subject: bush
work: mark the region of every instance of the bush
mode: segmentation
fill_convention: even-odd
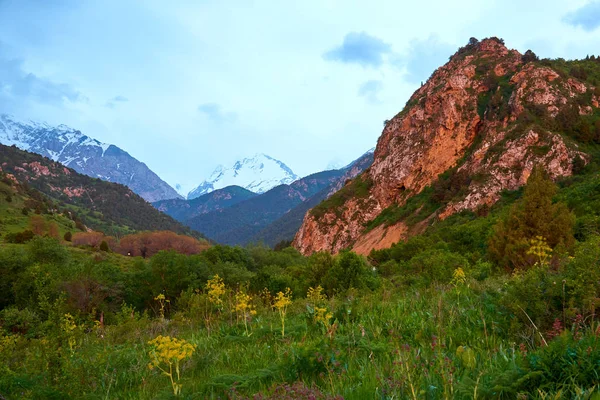
[[[377,279],[370,267],[364,258],[352,252],[345,251],[336,256],[333,267],[328,271],[323,280],[323,287],[330,296],[337,292],[343,292],[351,288],[359,289],[374,289],[377,285]]]
[[[47,237],[38,237],[28,242],[28,248],[30,256],[34,262],[53,264],[63,264],[69,259],[69,255],[66,249],[56,239]]]
[[[27,242],[34,238],[34,233],[30,230],[24,230],[24,231],[16,233],[9,233],[5,235],[5,242],[9,243],[22,244]]]
[[[467,271],[469,268],[469,263],[467,259],[461,255],[447,250],[436,249],[432,249],[421,252],[404,265],[405,270],[402,272],[415,275],[427,285],[434,282],[447,283],[452,279],[452,275],[455,269],[460,268]]]
[[[99,248],[100,251],[107,252],[110,250],[108,244],[105,240],[103,240],[100,245]]]

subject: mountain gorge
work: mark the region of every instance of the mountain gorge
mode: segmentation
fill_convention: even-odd
[[[386,247],[408,236],[422,231],[431,223],[462,211],[484,212],[498,200],[502,191],[519,189],[525,183],[535,165],[542,165],[553,179],[571,175],[575,169],[587,163],[590,158],[586,150],[587,144],[600,142],[600,120],[598,80],[600,76],[596,59],[570,62],[562,60],[539,60],[530,50],[523,55],[506,47],[501,39],[491,38],[480,42],[474,39],[452,56],[447,64],[437,69],[427,82],[413,94],[402,111],[387,122],[377,144],[373,165],[307,214],[293,244],[305,255],[322,250],[336,253],[347,247],[365,255],[372,250]]]
[[[226,244],[243,244],[262,241],[272,246],[282,240],[291,240],[299,227],[306,211],[339,189],[345,181],[357,175],[372,163],[373,153],[369,151],[343,169],[319,172],[297,180],[290,184],[282,184],[258,195],[238,186],[229,186],[190,200],[170,200],[153,203],[155,207],[194,229],[199,230],[215,241]]]
[[[8,146],[15,145],[21,149],[36,153],[49,158],[73,169],[80,173],[107,181],[123,184],[129,187],[136,193],[149,202],[181,197],[176,191],[160,178],[143,163],[139,161],[117,146],[100,142],[83,134],[79,131],[65,125],[53,126],[43,123],[19,121],[8,115],[0,115],[0,143]]]

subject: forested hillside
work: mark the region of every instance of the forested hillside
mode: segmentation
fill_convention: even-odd
[[[181,224],[170,217],[158,211],[148,203],[125,186],[89,177],[39,155],[20,150],[13,146],[9,147],[0,145],[0,171],[8,180],[26,188],[33,188],[47,197],[61,212],[72,213],[87,227],[113,235],[119,235],[146,230],[166,230],[200,237],[200,234]]]

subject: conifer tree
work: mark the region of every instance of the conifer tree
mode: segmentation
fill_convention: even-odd
[[[568,250],[572,249],[574,245],[573,227],[575,222],[575,217],[563,203],[553,203],[552,199],[558,189],[547,175],[543,168],[535,167],[528,180],[522,199],[514,204],[506,217],[498,222],[488,244],[488,248],[491,258],[504,268],[511,269],[527,268],[535,263],[535,258],[527,254],[531,240],[539,236],[543,237],[551,248],[555,249],[558,245]]]

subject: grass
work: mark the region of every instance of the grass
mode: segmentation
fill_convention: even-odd
[[[182,398],[237,398],[268,390],[273,384],[299,381],[315,385],[325,393],[341,395],[346,399],[383,398],[475,398],[494,398],[509,397],[530,387],[528,382],[558,371],[548,370],[544,360],[548,352],[555,352],[553,362],[567,364],[568,351],[576,351],[569,360],[595,368],[594,360],[586,357],[585,348],[599,356],[598,339],[592,331],[586,331],[578,342],[568,331],[559,337],[560,343],[545,347],[523,343],[509,331],[511,316],[503,313],[496,302],[495,295],[505,282],[505,278],[496,278],[483,283],[470,279],[465,287],[457,288],[451,285],[436,285],[429,288],[395,290],[393,279],[377,292],[353,298],[338,297],[328,300],[327,307],[333,310],[344,309],[344,314],[337,319],[338,327],[331,340],[312,322],[306,300],[296,300],[291,307],[285,339],[280,336],[280,324],[277,313],[263,306],[250,324],[251,334],[245,337],[243,325],[234,323],[226,312],[215,317],[210,332],[200,317],[185,310],[165,320],[144,316],[128,317],[115,326],[78,332],[75,352],[66,355],[64,349],[53,349],[46,338],[20,339],[11,354],[0,353],[9,372],[0,376],[0,393],[21,398],[39,398],[53,395],[62,398],[111,398],[140,399],[173,398],[168,378],[148,369],[148,341],[160,334],[183,338],[198,347],[192,359],[183,363]],[[590,389],[595,383],[565,378],[543,389],[549,393]],[[51,360],[53,351],[62,354],[59,375],[54,382],[46,367]]]

